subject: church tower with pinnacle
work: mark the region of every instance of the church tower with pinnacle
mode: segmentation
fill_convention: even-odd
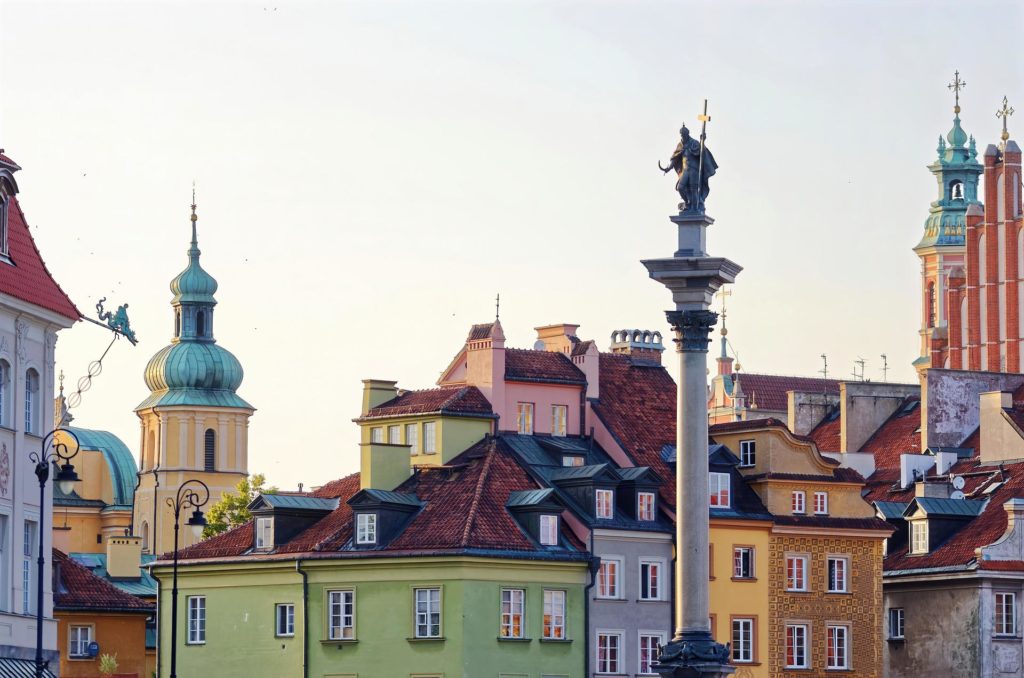
[[[136,409],[141,425],[140,481],[135,497],[133,518],[135,533],[142,537],[144,552],[158,554],[173,550],[174,516],[165,499],[173,499],[180,485],[188,479],[200,479],[210,488],[210,506],[248,474],[247,439],[249,418],[255,409],[235,392],[243,380],[242,366],[234,355],[216,343],[214,329],[216,280],[201,267],[197,236],[197,214],[193,203],[191,217],[192,237],[187,266],[171,283],[174,331],[171,343],[153,356],[146,367],[144,379],[151,393]],[[197,541],[188,529],[181,529],[181,547]]]
[[[938,197],[931,204],[922,239],[914,249],[921,260],[921,355],[913,364],[920,374],[930,367],[949,367],[949,346],[959,346],[962,327],[953,327],[950,322],[951,313],[950,304],[962,303],[950,291],[962,288],[966,278],[966,250],[967,214],[970,206],[980,207],[978,185],[984,167],[977,161],[976,142],[961,128],[959,94],[965,84],[956,71],[954,81],[949,86],[955,97],[953,126],[945,137],[939,137],[936,160],[927,167],[937,180]]]

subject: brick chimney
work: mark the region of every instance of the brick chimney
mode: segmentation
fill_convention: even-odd
[[[141,577],[141,558],[142,552],[141,537],[133,536],[112,536],[107,539],[106,547],[107,553],[107,572],[112,579],[137,579]]]
[[[612,332],[610,349],[612,353],[628,355],[634,358],[645,360],[661,364],[664,347],[662,343],[662,334],[658,331],[654,331],[634,329],[624,329]]]

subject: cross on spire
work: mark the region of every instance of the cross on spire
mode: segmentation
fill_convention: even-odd
[[[955,98],[955,103],[954,112],[958,115],[960,111],[959,100],[959,96],[960,90],[964,88],[967,83],[960,78],[958,69],[955,73],[954,81],[948,85],[948,88],[954,92]]]
[[[721,313],[722,327],[721,332],[723,336],[727,334],[726,325],[726,300],[728,296],[732,296],[732,292],[723,286],[715,295],[715,296],[720,298],[721,302]]]
[[[1007,97],[1005,95],[1002,101],[1002,106],[996,113],[996,118],[1002,118],[1002,129],[1001,138],[1004,143],[1009,139],[1009,135],[1007,127],[1007,123],[1008,117],[1014,115],[1015,109],[1009,106]]]

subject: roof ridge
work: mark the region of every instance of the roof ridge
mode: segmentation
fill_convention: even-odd
[[[857,451],[858,453],[865,452],[875,455],[871,452],[867,452],[867,446],[873,442],[880,434],[887,425],[894,420],[912,414],[903,411],[906,406],[912,400],[920,402],[920,395],[916,396],[908,395],[903,398],[900,403],[890,416],[885,419],[872,433],[864,442]]]
[[[489,445],[488,453],[478,479],[474,494],[473,500],[469,509],[466,523],[460,543],[460,547],[467,547],[477,513],[492,461],[496,451],[495,445],[493,439]]]
[[[23,225],[27,234],[29,243],[36,255],[45,275],[47,276],[77,315],[78,316],[73,318],[64,311],[60,311],[44,306],[37,301],[31,301],[29,302],[76,322],[84,316],[67,293],[61,286],[53,276],[41,254],[33,236],[24,211],[21,206],[17,195],[12,195],[12,201],[21,218],[21,225]]]

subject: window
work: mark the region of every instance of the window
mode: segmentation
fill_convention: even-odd
[[[786,625],[785,644],[785,656],[786,668],[809,668],[807,652],[807,636],[808,626],[800,624]]]
[[[612,490],[602,489],[595,490],[595,501],[596,505],[595,510],[596,517],[600,519],[611,519],[613,516],[613,503],[614,495]]]
[[[384,431],[383,427],[375,427],[371,429],[371,443],[384,443]]]
[[[734,547],[733,568],[733,578],[742,579],[750,579],[754,578],[754,547]]]
[[[401,444],[401,427],[398,425],[392,425],[388,427],[388,443],[393,445],[397,445]]]
[[[8,426],[8,417],[6,413],[6,407],[9,400],[8,393],[8,387],[10,376],[10,366],[6,361],[0,360],[0,426]]]
[[[180,337],[181,323],[181,315],[180,310],[175,312],[175,316],[174,337]]]
[[[213,429],[206,429],[204,436],[204,470],[208,472],[212,472],[216,470],[216,436]]]
[[[807,556],[786,556],[786,590],[791,591],[807,591],[807,564],[808,560]]]
[[[621,664],[620,657],[622,641],[622,633],[599,632],[597,636],[597,656],[598,654],[597,669],[597,673],[621,673]]]
[[[357,535],[356,544],[376,544],[377,540],[377,515],[373,513],[359,513],[357,516]]]
[[[73,625],[69,629],[69,656],[72,658],[87,658],[89,655],[88,651],[89,645],[92,641],[92,626]]]
[[[197,337],[206,337],[206,318],[204,310],[199,310],[196,314],[196,333]]]
[[[585,459],[583,456],[577,455],[563,455],[562,460],[562,467],[579,467],[584,465]]]
[[[641,521],[655,521],[655,494],[651,492],[638,492],[637,497],[637,519]]]
[[[141,545],[142,551],[148,553],[149,551],[149,526],[148,521],[143,521],[141,528]]]
[[[911,540],[912,544],[911,549],[911,553],[918,554],[928,553],[928,525],[926,520],[920,519],[910,522]]]
[[[436,441],[436,422],[431,421],[423,423],[423,454],[433,454],[437,452]]]
[[[836,557],[830,556],[827,558],[828,580],[828,591],[832,593],[844,593],[848,592],[847,574],[848,566],[848,560],[844,557]]]
[[[501,605],[500,638],[524,638],[524,605],[525,591],[521,589],[502,589],[501,594]]]
[[[754,661],[754,619],[750,618],[734,618],[732,621],[732,661],[739,663],[749,663]]]
[[[25,382],[24,432],[28,433],[37,433],[36,420],[37,418],[39,382],[39,375],[33,368],[26,371]]]
[[[420,454],[419,441],[419,430],[417,424],[405,424],[405,444],[410,446],[410,454]]]
[[[619,597],[620,587],[620,575],[621,561],[617,559],[602,559],[600,565],[598,573],[598,587],[597,598],[615,599]]]
[[[543,635],[544,639],[565,640],[565,618],[566,592],[561,590],[544,590],[543,595],[544,604],[543,617]]]
[[[713,472],[709,474],[709,494],[711,507],[724,507],[726,508],[730,506],[730,476],[726,473],[715,473]]]
[[[751,467],[755,465],[756,455],[756,445],[755,440],[743,440],[739,442],[740,452],[740,467]]]
[[[791,497],[791,509],[794,514],[804,514],[806,509],[805,502],[805,491],[793,491]]]
[[[904,639],[904,628],[905,620],[903,608],[889,608],[888,623],[889,624],[888,633],[890,639],[896,639],[900,640]]]
[[[8,243],[8,234],[9,192],[5,183],[0,182],[0,255],[6,256],[9,254]]]
[[[187,644],[205,644],[206,640],[206,601],[204,596],[190,596],[187,598],[188,620],[188,625]]]
[[[328,592],[328,612],[329,640],[354,640],[354,619],[355,615],[354,600],[354,590],[336,590]]]
[[[534,431],[533,426],[533,417],[534,405],[531,403],[523,403],[521,402],[517,404],[517,418],[518,434],[532,435]]]
[[[0,514],[0,610],[7,611],[11,611],[8,601],[8,591],[10,587],[8,565],[8,555],[10,552],[8,548],[8,523],[9,517],[4,514]]]
[[[558,536],[558,515],[542,514],[540,517],[540,542],[542,545],[553,546],[558,545],[559,541]]]
[[[441,634],[441,601],[439,588],[418,588],[414,590],[415,604],[415,638],[439,638]]]
[[[256,532],[255,547],[258,549],[269,549],[273,547],[273,519],[269,517],[260,517],[256,519]]]
[[[289,637],[295,635],[294,618],[295,608],[294,604],[288,603],[276,605],[276,628],[275,635],[281,637]]]
[[[845,669],[849,668],[848,659],[849,661],[849,637],[848,626],[830,625],[827,628],[827,661],[826,668],[831,669]]]
[[[552,428],[551,432],[553,436],[566,436],[567,432],[567,406],[563,405],[552,405]]]
[[[953,180],[950,185],[950,196],[951,200],[964,200],[963,190],[963,186],[962,182],[958,180]]]
[[[22,574],[22,610],[25,615],[35,612],[35,581],[36,565],[35,560],[38,535],[36,522],[31,520],[25,520],[23,526],[23,551]]]
[[[995,594],[995,623],[994,634],[1000,636],[1012,636],[1016,635],[1016,612],[1015,593],[999,592]]]
[[[640,561],[640,600],[661,600],[661,584],[663,576],[663,564],[658,561]]]
[[[654,668],[659,656],[659,647],[664,641],[664,635],[659,633],[640,632],[639,637],[639,668],[638,673],[642,675],[657,675]]]
[[[828,514],[828,492],[814,492],[814,513],[820,515]]]

